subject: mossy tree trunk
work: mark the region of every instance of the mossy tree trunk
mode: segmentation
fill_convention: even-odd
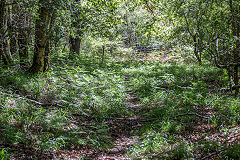
[[[8,39],[7,34],[8,34],[7,29],[8,13],[8,6],[6,1],[5,0],[1,0],[0,3],[0,42],[0,57],[1,55],[5,65],[8,65],[12,63],[13,61],[13,59],[10,52],[10,47],[8,43]]]
[[[45,7],[47,6],[42,5],[39,9],[38,14],[39,12],[39,17],[36,21],[35,32],[35,36],[34,53],[33,62],[31,68],[30,67],[30,72],[33,73],[43,72],[44,70],[44,64],[45,48],[47,40],[47,33],[48,15],[49,17],[48,9]],[[44,3],[46,1],[42,0],[40,2]]]
[[[50,49],[52,30],[54,23],[55,19],[55,15],[51,8],[51,13],[49,7],[51,7],[49,4],[51,2],[46,0],[41,0],[39,1],[40,5],[39,11],[39,17],[36,21],[35,30],[35,37],[34,54],[33,61],[32,65],[30,69],[30,72],[33,73],[43,72],[49,69],[50,63],[50,54],[51,50]]]

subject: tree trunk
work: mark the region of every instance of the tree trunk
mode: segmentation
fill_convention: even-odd
[[[105,44],[103,44],[102,47],[102,59],[101,64],[105,63],[104,62],[105,52]]]
[[[70,45],[70,52],[71,52],[75,53],[80,54],[80,48],[81,42],[81,38],[77,37],[78,38],[75,38],[71,36],[70,37],[69,41]],[[81,36],[80,34],[79,36]]]
[[[44,70],[42,71],[47,71],[49,69],[50,65],[50,52],[51,54],[50,45],[50,39],[48,39],[46,43],[45,49],[44,62]]]
[[[17,29],[16,25],[17,27],[16,19],[18,18],[16,18],[18,7],[17,9],[15,5],[11,5],[12,4],[10,3],[17,3],[15,2],[17,1],[13,0],[14,1],[8,0],[8,2],[11,7],[11,9],[9,8],[8,28],[8,32],[10,32],[10,36],[11,35],[9,39],[10,43],[10,51],[12,55],[14,55],[18,53],[17,36]]]
[[[29,50],[28,47],[28,37],[27,39],[28,35],[27,36],[26,31],[21,31],[23,32],[19,32],[18,39],[19,53],[20,61],[20,65],[24,67],[25,67],[29,66],[30,62],[28,51]]]
[[[50,59],[51,47],[52,33],[53,33],[52,30],[53,27],[55,22],[55,14],[53,13],[49,19],[48,30],[48,36],[45,48],[44,64],[44,71],[47,71],[49,69],[50,65]]]
[[[11,55],[8,42],[7,33],[7,25],[8,9],[8,5],[7,7],[6,2],[5,0],[1,0],[0,5],[0,42],[1,40],[0,45],[0,56],[2,56],[3,60],[5,65],[8,65],[12,63],[13,61],[13,59]]]
[[[199,56],[198,48],[198,44],[197,39],[195,34],[193,37],[194,47],[194,51],[195,57],[196,57],[199,64],[200,65],[202,65],[201,53]]]
[[[20,66],[25,67],[29,66],[30,65],[29,52],[29,36],[30,32],[29,31],[30,29],[28,19],[27,17],[30,16],[26,10],[23,6],[22,4],[18,4],[18,9],[20,18],[19,18],[17,22],[18,28],[18,38],[17,40],[19,48]]]
[[[232,32],[233,36],[234,37],[238,37],[235,40],[234,48],[233,49],[233,53],[234,63],[238,64],[239,60],[240,43],[239,39],[240,33],[239,27],[238,25],[240,24],[239,20],[240,16],[239,17],[240,11],[240,9],[233,6],[233,2],[234,1],[230,0],[231,17]],[[239,77],[238,75],[239,69],[237,64],[235,67],[234,65],[233,77],[234,85],[237,86],[239,85]],[[236,88],[235,92],[235,96],[237,96],[239,92],[239,88]]]
[[[83,32],[82,30],[81,30],[83,26],[82,25],[82,18],[79,19],[79,16],[80,18],[82,8],[81,7],[80,0],[74,0],[74,2],[79,5],[80,5],[78,9],[76,10],[75,8],[73,11],[71,17],[74,21],[73,22],[71,25],[72,27],[76,29],[76,35],[75,37],[71,36],[69,37],[70,51],[70,52],[75,53],[80,54],[81,40]]]
[[[36,21],[35,32],[35,39],[34,52],[33,63],[30,69],[30,72],[33,73],[43,72],[44,70],[44,64],[45,48],[47,40],[47,31],[48,15],[48,11],[47,9],[44,5],[40,7],[38,13],[39,11],[39,17]],[[44,2],[44,0],[41,0],[41,2]]]

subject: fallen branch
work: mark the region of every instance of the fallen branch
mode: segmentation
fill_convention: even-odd
[[[176,117],[187,116],[196,116],[200,118],[207,119],[209,119],[209,117],[207,117],[200,115],[196,113],[183,113],[185,114],[180,114],[175,116],[176,119]]]
[[[146,119],[142,118],[134,118],[132,119],[128,117],[129,118],[122,118],[108,117],[104,117],[101,119],[110,120],[117,120],[128,121],[132,121],[145,122],[149,122],[153,121],[160,120],[160,118],[150,118]],[[196,113],[184,113],[182,114],[177,115],[169,118],[172,119],[176,119],[177,117],[188,116],[196,116],[200,118],[206,119],[210,119],[209,117],[203,116]]]
[[[22,97],[19,95],[14,96],[14,95],[6,93],[0,92],[0,94],[10,96],[15,98],[22,99],[28,101],[29,101],[36,104],[44,107],[51,106],[64,107],[63,105],[56,103],[42,103],[35,100],[24,97]]]

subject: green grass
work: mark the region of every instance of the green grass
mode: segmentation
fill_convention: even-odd
[[[142,141],[130,149],[129,154],[134,158],[144,157],[146,159],[181,159],[198,158],[194,154],[194,150],[209,149],[207,153],[213,148],[218,146],[211,141],[212,145],[208,145],[209,143],[199,145],[186,139],[183,139],[179,136],[189,129],[191,122],[203,121],[193,114],[198,114],[196,108],[199,107],[205,108],[210,107],[214,111],[209,118],[209,123],[213,125],[220,130],[224,126],[230,127],[239,124],[239,102],[238,98],[228,97],[212,93],[213,89],[209,90],[211,82],[216,82],[214,87],[217,88],[225,86],[227,82],[224,74],[217,68],[206,66],[202,66],[178,64],[146,63],[142,63],[124,69],[124,73],[131,75],[131,85],[133,90],[134,88],[141,101],[150,111],[144,114],[149,121],[142,129],[140,137]],[[228,150],[228,147],[223,144],[218,144],[222,157],[229,157],[240,158]],[[236,153],[239,148],[237,144],[238,147],[231,147]],[[192,116],[186,113],[193,113]]]
[[[207,155],[210,151],[217,152],[223,159],[239,159],[239,145],[236,144],[230,147],[224,144],[211,141],[192,141],[183,136],[187,134],[192,134],[191,123],[204,120],[197,116],[198,112],[198,108],[210,108],[212,111],[209,118],[208,123],[213,126],[219,131],[227,130],[233,126],[239,125],[239,120],[240,110],[239,99],[214,92],[215,89],[227,86],[226,74],[217,68],[206,65],[202,66],[172,63],[150,62],[113,62],[107,61],[103,64],[96,63],[87,57],[82,57],[71,59],[63,56],[58,60],[53,59],[54,64],[48,72],[32,76],[20,70],[18,72],[15,68],[4,69],[0,71],[1,75],[6,74],[10,74],[0,80],[0,142],[10,143],[15,145],[22,144],[36,148],[45,151],[56,151],[73,147],[86,147],[97,150],[105,150],[113,145],[113,141],[107,121],[111,119],[131,116],[136,114],[133,110],[126,107],[127,90],[135,90],[136,95],[141,100],[137,103],[144,104],[140,116],[148,120],[138,131],[134,131],[135,136],[139,138],[140,142],[132,146],[128,151],[128,155],[134,159],[197,159],[196,152],[202,151]],[[0,153],[0,159],[14,153],[8,150],[2,149]],[[39,105],[28,99],[31,99],[47,105]],[[129,82],[124,81],[126,76],[129,76]],[[204,132],[205,135],[212,133]],[[193,115],[186,115],[191,112]]]
[[[0,160],[9,160],[10,158],[10,157],[6,149],[7,148],[2,148],[4,149],[0,150]]]
[[[48,151],[52,151],[69,147],[73,145],[80,146],[86,146],[98,149],[105,149],[112,143],[111,138],[108,133],[109,128],[106,124],[105,119],[109,117],[119,117],[130,114],[126,109],[125,104],[126,93],[125,85],[122,76],[117,69],[111,66],[107,67],[91,66],[83,66],[79,63],[73,67],[65,65],[63,67],[55,66],[48,72],[43,74],[31,76],[20,71],[3,78],[0,82],[2,88],[1,92],[8,94],[0,94],[1,108],[0,118],[2,131],[0,141],[16,144],[22,143]],[[81,122],[88,118],[91,119],[91,125],[81,126]],[[37,105],[26,99],[32,99],[43,104],[50,104],[46,106]],[[27,98],[23,99],[18,97],[20,95]],[[63,106],[59,108],[56,103]]]

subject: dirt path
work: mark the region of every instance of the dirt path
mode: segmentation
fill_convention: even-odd
[[[140,114],[142,106],[139,102],[141,100],[135,95],[136,90],[128,90],[130,91],[126,91],[127,97],[125,101],[127,109],[132,110],[132,116],[126,117],[108,119],[107,122],[110,129],[108,134],[112,137],[113,143],[113,147],[106,150],[107,151],[102,151],[92,150],[88,148],[77,148],[57,151],[52,158],[50,159],[57,160],[61,159],[64,160],[76,160],[82,158],[80,157],[84,157],[84,159],[95,160],[130,160],[132,159],[127,156],[127,151],[130,147],[139,142],[139,138],[136,138],[139,128],[143,125],[144,121]],[[129,81],[131,76],[125,75],[125,79],[126,89],[130,88]],[[87,122],[91,123],[91,120],[86,120]],[[79,125],[81,123],[82,123],[80,119]]]
[[[135,138],[135,131],[137,131],[143,124],[141,123],[142,119],[140,117],[138,112],[142,105],[138,103],[140,102],[139,98],[135,95],[136,90],[129,90],[131,91],[126,91],[127,95],[128,95],[126,99],[126,107],[132,110],[134,114],[133,115],[133,116],[116,119],[108,120],[108,124],[110,128],[110,132],[114,141],[114,147],[110,149],[106,152],[100,154],[93,160],[107,160],[105,159],[112,160],[128,160],[132,159],[128,157],[126,151],[133,145],[139,142],[139,139]],[[129,87],[129,83],[130,77],[129,75],[125,75],[125,82],[128,89]]]

